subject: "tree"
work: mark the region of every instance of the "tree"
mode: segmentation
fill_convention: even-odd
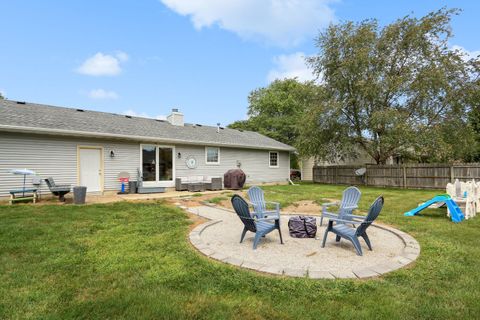
[[[448,10],[444,8],[419,19],[407,16],[383,28],[379,27],[377,20],[367,20],[359,23],[349,22],[331,26],[315,40],[320,53],[307,60],[322,83],[324,95],[305,112],[297,145],[303,154],[327,158],[332,150],[345,156],[353,155],[361,148],[380,164],[384,163],[393,155],[403,155],[425,161],[440,161],[455,160],[469,153],[472,147],[470,143],[473,131],[466,116],[472,108],[470,96],[479,88],[474,82],[479,76],[477,59],[467,60],[461,52],[449,49],[448,41],[452,36],[450,25],[451,17],[459,13],[458,9]],[[458,155],[459,140],[462,146],[462,155]]]
[[[480,161],[480,90],[475,90],[474,87],[474,91],[471,96],[472,102],[471,104],[474,106],[469,114],[469,121],[472,128],[474,132],[475,142],[476,142],[475,146],[475,150],[472,155],[471,160],[474,161]],[[480,86],[480,81],[479,79],[477,85]]]
[[[248,98],[249,103],[248,112],[248,120],[237,121],[227,126],[230,128],[254,131],[258,132],[281,142],[294,146],[296,145],[298,133],[298,125],[302,115],[306,108],[317,100],[317,97],[320,92],[319,88],[312,82],[300,82],[296,79],[287,79],[283,80],[276,80],[267,87],[257,89],[251,92]],[[291,167],[296,167],[295,160]]]

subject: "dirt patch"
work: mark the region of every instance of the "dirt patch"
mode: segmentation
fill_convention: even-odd
[[[191,223],[189,226],[189,231],[191,231],[196,227],[201,224],[208,221],[207,219],[197,215],[193,214],[190,214],[188,215],[191,222]]]
[[[240,191],[227,191],[217,194],[203,194],[199,193],[192,196],[185,197],[181,197],[167,200],[171,203],[176,204],[180,204],[187,207],[196,207],[205,205],[205,203],[212,203],[218,206],[233,209],[231,204],[230,199],[233,194],[238,194],[245,198],[246,196],[246,192]]]
[[[320,215],[322,210],[321,206],[317,203],[313,201],[309,200],[304,200],[296,202],[295,203],[283,209],[283,211],[290,213],[299,213],[315,215]]]

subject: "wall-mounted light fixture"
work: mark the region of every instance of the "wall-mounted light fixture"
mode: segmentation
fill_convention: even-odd
[[[239,169],[241,166],[242,165],[240,160],[238,160],[237,159],[236,164]]]
[[[110,157],[113,158],[115,157],[115,154],[113,150],[111,150],[110,153]]]
[[[177,154],[177,158],[180,159],[181,159],[181,154],[179,151]]]

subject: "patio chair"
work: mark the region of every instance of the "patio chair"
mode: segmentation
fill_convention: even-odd
[[[253,245],[253,249],[256,249],[260,239],[272,231],[276,229],[278,230],[281,244],[283,244],[282,234],[281,234],[279,218],[278,217],[264,218],[259,218],[250,214],[249,205],[242,197],[238,195],[234,195],[231,200],[234,209],[244,225],[240,241],[242,243],[247,232],[248,231],[255,233],[255,236]]]
[[[320,221],[320,225],[323,225],[323,218],[326,217],[328,218],[331,217],[337,218],[345,220],[351,220],[350,214],[352,215],[353,210],[358,208],[358,203],[361,197],[361,193],[359,189],[355,187],[351,186],[344,190],[342,194],[342,198],[341,202],[328,203],[322,204],[322,215]],[[333,213],[328,211],[329,206],[339,206],[338,213]]]
[[[71,185],[56,185],[53,178],[49,177],[45,179],[45,181],[49,189],[52,193],[54,195],[59,197],[59,201],[65,202],[65,198],[64,196],[69,193],[71,189]]]
[[[360,243],[358,238],[362,237],[371,251],[372,247],[368,236],[366,232],[367,228],[372,224],[379,215],[383,207],[384,201],[383,196],[379,196],[371,206],[367,215],[368,216],[353,216],[358,219],[364,218],[362,221],[354,220],[344,220],[333,217],[329,217],[328,227],[325,232],[322,245],[324,249],[328,233],[332,232],[336,234],[336,242],[340,242],[341,237],[352,242],[356,250],[357,255],[361,256],[363,255]],[[346,225],[351,224],[358,225],[357,229]]]
[[[253,186],[248,189],[247,194],[252,205],[254,209],[255,214],[260,218],[264,218],[269,216],[273,216],[280,217],[280,204],[277,202],[273,202],[265,201],[264,193],[262,189],[256,186]],[[275,205],[275,210],[267,210],[267,203]]]

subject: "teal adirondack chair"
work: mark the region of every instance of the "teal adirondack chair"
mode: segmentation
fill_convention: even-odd
[[[263,218],[259,218],[254,215],[252,216],[250,212],[248,203],[239,195],[234,195],[231,200],[232,206],[244,225],[240,241],[242,243],[247,232],[248,231],[255,233],[255,236],[253,245],[253,249],[256,249],[258,244],[262,237],[274,230],[277,229],[279,233],[280,239],[281,244],[283,244],[282,234],[280,228],[280,222],[278,217]]]
[[[328,203],[322,204],[322,215],[320,221],[320,225],[323,225],[323,217],[330,218],[330,217],[339,218],[345,220],[351,220],[350,216],[354,210],[358,208],[358,204],[361,196],[361,192],[358,188],[351,186],[344,190],[342,194],[342,198],[341,202]],[[328,211],[329,206],[339,206],[338,213],[333,213]]]
[[[374,201],[369,210],[367,216],[353,216],[355,220],[343,220],[339,218],[329,217],[328,226],[325,232],[322,244],[322,248],[324,249],[328,233],[333,232],[336,236],[336,241],[339,242],[341,238],[351,241],[356,249],[357,255],[361,256],[363,255],[361,246],[358,238],[362,237],[371,251],[372,249],[371,242],[366,232],[367,228],[372,224],[379,215],[384,205],[384,198],[381,196]],[[349,224],[358,225],[358,227],[350,227]],[[363,219],[360,221],[357,219]]]
[[[264,192],[259,186],[253,186],[248,189],[247,194],[250,201],[254,209],[255,214],[260,218],[268,217],[271,216],[275,216],[280,217],[280,204],[277,202],[265,201]],[[276,208],[273,210],[267,209],[267,204],[273,204]]]

